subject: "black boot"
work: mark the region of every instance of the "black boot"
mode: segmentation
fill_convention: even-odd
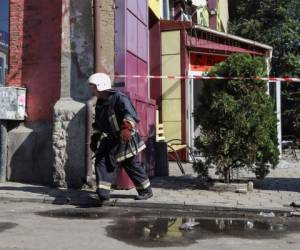
[[[101,202],[106,201],[108,201],[110,198],[110,192],[107,190],[99,189],[99,187],[96,191],[97,194]]]
[[[138,190],[138,197],[137,195],[135,199],[138,200],[146,200],[152,197],[153,195],[153,193],[151,187],[147,187],[149,188],[142,190]]]

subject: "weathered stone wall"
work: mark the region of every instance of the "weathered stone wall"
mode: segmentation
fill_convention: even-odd
[[[72,187],[79,188],[82,184],[82,179],[85,175],[85,168],[84,164],[85,154],[85,106],[81,103],[66,99],[67,100],[60,100],[55,106],[53,133],[52,138],[54,158],[53,169],[53,183],[55,186],[66,187]]]

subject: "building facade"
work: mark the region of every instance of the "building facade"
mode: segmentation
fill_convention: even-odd
[[[227,0],[84,0],[47,0],[43,1],[29,0],[10,0],[10,9],[9,67],[6,87],[25,87],[27,92],[26,105],[27,118],[22,122],[12,121],[7,122],[8,135],[7,180],[56,185],[57,186],[78,187],[82,186],[82,178],[92,174],[90,153],[88,148],[90,128],[89,120],[91,116],[91,94],[86,82],[90,74],[96,71],[106,72],[112,76],[116,88],[120,89],[130,96],[141,118],[139,129],[148,146],[140,160],[144,162],[150,176],[154,174],[155,156],[153,141],[155,130],[155,112],[157,108],[160,112],[160,121],[164,124],[166,140],[178,139],[184,144],[193,145],[193,139],[198,133],[192,116],[195,103],[195,98],[201,89],[201,81],[189,79],[189,76],[203,75],[216,63],[225,60],[228,55],[239,52],[270,58],[272,49],[268,46],[226,34],[228,17]],[[187,79],[171,79],[151,78],[147,75],[168,76],[183,76]],[[186,152],[182,151],[181,158],[186,160]]]
[[[5,84],[5,80],[8,68],[7,64],[8,64],[7,60],[8,56],[8,33],[4,31],[0,31],[0,86],[2,86]]]
[[[160,111],[160,120],[164,125],[165,136],[167,140],[176,140],[193,148],[194,146],[194,140],[199,134],[199,129],[195,123],[193,115],[194,110],[197,103],[197,96],[201,93],[202,80],[191,79],[195,76],[202,76],[206,74],[213,65],[225,60],[231,53],[246,53],[256,56],[264,57],[268,65],[272,54],[272,47],[235,36],[227,34],[228,10],[228,5],[227,1],[210,0],[208,1],[162,1],[162,8],[167,8],[167,11],[161,11],[162,15],[156,26],[152,24],[153,30],[150,30],[150,48],[153,48],[151,64],[152,74],[166,76],[182,76],[186,79],[167,78],[151,80],[151,97],[156,100]],[[174,6],[179,3],[188,18],[174,18]],[[180,155],[181,159],[187,159],[187,152],[183,149]]]
[[[6,87],[25,87],[27,91],[26,105],[27,117],[23,123],[8,121],[8,139],[7,179],[13,181],[21,181],[46,184],[52,184],[59,186],[80,187],[87,171],[86,166],[88,161],[86,152],[88,143],[86,117],[87,113],[86,102],[92,97],[87,84],[87,78],[95,71],[96,63],[101,64],[101,70],[112,75],[119,74],[129,75],[134,74],[148,74],[149,60],[148,4],[148,0],[131,0],[123,1],[103,0],[99,1],[91,0],[86,1],[76,0],[34,1],[10,0],[10,46],[9,69]],[[139,129],[144,140],[149,144],[148,138],[153,135],[155,114],[155,101],[150,99],[148,79],[134,80],[129,77],[114,79],[120,89],[130,95],[141,117]],[[150,173],[153,172],[153,159],[148,151],[147,156],[143,155]]]

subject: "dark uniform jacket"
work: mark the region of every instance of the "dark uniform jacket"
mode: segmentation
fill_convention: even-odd
[[[139,134],[135,126],[140,121],[137,113],[128,96],[118,91],[110,91],[110,94],[107,100],[98,99],[95,111],[95,120],[93,127],[97,133],[100,133],[100,138],[98,147],[96,153],[96,158],[98,154],[106,157],[108,156],[113,167],[126,159],[136,155],[146,147],[144,143],[140,138]],[[128,121],[133,124],[134,128],[131,134],[132,136],[130,142],[125,142],[121,141],[119,136],[122,124],[124,120]]]

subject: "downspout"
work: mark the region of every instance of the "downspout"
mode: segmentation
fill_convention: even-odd
[[[7,155],[7,126],[6,121],[2,120],[0,120],[0,183],[6,181],[6,173]]]
[[[104,72],[104,69],[101,63],[102,58],[102,54],[101,52],[102,48],[101,43],[101,10],[102,6],[101,4],[102,0],[94,0],[94,37],[95,41],[94,45],[95,51],[94,57],[95,67],[95,72]]]
[[[90,147],[90,138],[92,134],[93,111],[96,100],[94,96],[87,101],[86,110],[86,158],[86,182],[89,186],[93,186],[93,176],[92,157],[92,153]],[[104,70],[101,64],[101,44],[100,40],[101,36],[101,0],[93,0],[94,34],[94,64],[95,72],[101,72]]]

